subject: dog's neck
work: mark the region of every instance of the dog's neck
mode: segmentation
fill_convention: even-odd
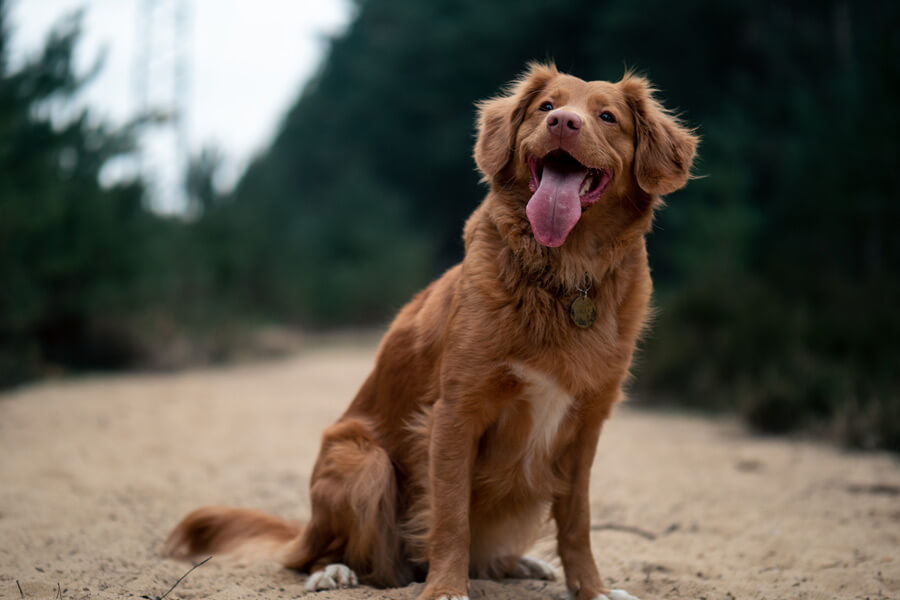
[[[643,237],[650,227],[653,214],[651,197],[624,201],[626,206],[645,207],[634,211],[619,221],[611,221],[599,213],[600,205],[588,210],[580,223],[560,248],[547,248],[535,240],[524,211],[527,201],[504,192],[491,191],[467,223],[465,232],[466,252],[489,252],[495,255],[499,279],[508,287],[525,284],[542,288],[554,296],[562,298],[574,295],[586,285],[597,286],[633,255],[636,249],[643,249]]]

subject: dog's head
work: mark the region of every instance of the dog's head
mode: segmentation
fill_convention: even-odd
[[[522,190],[518,199],[525,203],[525,211],[535,239],[544,246],[561,247],[586,211],[602,211],[625,199],[634,204],[639,197],[652,199],[646,205],[649,212],[653,199],[683,187],[689,178],[698,139],[655,100],[652,87],[645,79],[628,74],[618,83],[599,81],[589,82],[558,72],[554,66],[532,64],[524,76],[512,85],[508,94],[479,104],[478,136],[474,153],[476,165],[494,189]]]

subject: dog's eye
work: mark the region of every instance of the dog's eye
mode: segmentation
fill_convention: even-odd
[[[617,123],[615,116],[611,112],[607,111],[603,111],[600,115],[600,119],[608,123]]]
[[[553,110],[553,106],[552,102],[546,101],[548,102],[543,102],[539,107],[540,112],[541,111],[546,112]]]

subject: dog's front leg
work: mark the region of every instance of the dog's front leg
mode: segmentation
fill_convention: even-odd
[[[442,398],[434,406],[429,458],[431,525],[428,543],[429,568],[425,587],[418,600],[459,600],[467,597],[470,539],[469,517],[472,471],[476,450],[478,433],[473,423],[462,412],[457,403]]]
[[[587,422],[560,460],[559,467],[569,484],[565,492],[555,497],[553,504],[553,515],[557,525],[558,550],[565,573],[567,587],[576,600],[591,600],[608,592],[601,580],[592,552],[590,540],[590,518],[589,491],[590,473],[602,424],[598,418],[596,423]]]

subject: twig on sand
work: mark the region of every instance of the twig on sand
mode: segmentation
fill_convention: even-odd
[[[191,572],[204,564],[214,557],[211,555],[202,561],[194,565],[185,573],[171,586],[167,592],[160,597],[160,600],[164,600]]]
[[[56,600],[62,600],[62,592],[61,587],[59,581],[57,584],[58,593],[57,594]]]
[[[194,565],[177,580],[162,596],[152,596],[144,595],[140,597],[149,600],[163,600],[193,571],[213,558],[212,555]]]
[[[16,580],[16,583],[20,596],[21,599],[24,600],[25,597],[22,589],[20,584],[18,580]]]
[[[657,535],[640,528],[616,523],[602,523],[591,525],[591,530],[612,530],[635,534],[648,540],[652,541],[656,539]]]

